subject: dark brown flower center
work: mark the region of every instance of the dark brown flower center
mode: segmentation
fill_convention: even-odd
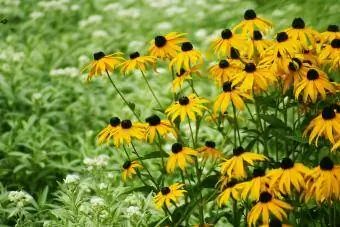
[[[130,161],[126,161],[123,165],[123,169],[127,169],[131,166],[131,162]]]
[[[310,80],[315,80],[319,78],[319,74],[318,74],[317,70],[313,69],[309,69],[307,73],[307,79]]]
[[[244,15],[244,19],[246,20],[250,20],[255,19],[257,15],[256,14],[254,10],[250,9],[249,9],[245,11]]]
[[[215,148],[216,145],[214,141],[206,141],[205,144],[205,146],[211,148]]]
[[[272,199],[272,195],[270,193],[266,192],[262,192],[260,195],[260,198],[259,199],[261,203],[267,203],[271,201]]]
[[[180,77],[186,72],[184,68],[181,68],[179,73],[176,73],[176,76],[179,77]]]
[[[320,162],[320,168],[323,170],[327,170],[325,171],[329,170],[328,171],[333,169],[334,165],[333,161],[328,157],[324,157]]]
[[[230,39],[232,36],[233,35],[230,29],[224,29],[221,33],[221,37],[224,39]]]
[[[262,168],[255,168],[253,171],[253,178],[260,177],[266,176],[265,175],[265,170]]]
[[[120,119],[118,117],[114,117],[110,119],[110,125],[113,127],[115,127],[119,125],[120,123]]]
[[[180,98],[179,99],[179,104],[182,105],[188,105],[189,103],[189,98],[185,96],[184,96]]]
[[[278,219],[271,219],[269,223],[269,227],[282,227],[282,222]]]
[[[182,144],[178,143],[174,143],[172,146],[172,148],[171,148],[173,153],[177,154],[177,153],[181,152],[183,148]]]
[[[283,42],[287,40],[288,40],[288,36],[286,32],[279,32],[276,37],[276,40],[279,42]]]
[[[193,49],[193,45],[189,42],[184,42],[181,47],[181,49],[183,52],[190,51]]]
[[[156,126],[160,124],[161,120],[157,115],[153,115],[151,116],[145,119],[147,120],[144,120],[148,123],[149,123],[150,126]]]
[[[161,191],[162,195],[166,195],[170,193],[170,188],[169,187],[165,187],[161,189]]]
[[[260,31],[256,30],[254,30],[253,34],[254,40],[262,40],[262,35]]]
[[[241,147],[238,147],[233,150],[233,154],[234,156],[238,156],[244,153],[245,152],[244,148],[240,146]]]
[[[224,68],[228,68],[229,66],[229,62],[226,60],[220,60],[219,64],[219,68],[224,69]]]
[[[322,118],[325,120],[330,120],[334,118],[335,118],[336,114],[334,110],[335,109],[330,107],[327,107],[323,108],[322,114]]]
[[[128,129],[132,127],[132,124],[130,120],[125,120],[121,121],[121,127],[124,129]]]
[[[338,38],[334,39],[331,41],[331,46],[334,48],[340,48],[340,39],[336,39]]]
[[[332,32],[339,32],[339,27],[336,25],[329,25],[327,29],[327,31]]]
[[[292,27],[295,29],[301,29],[305,28],[305,23],[303,19],[301,18],[295,18],[292,23]]]
[[[99,60],[104,57],[105,57],[105,53],[103,52],[97,52],[93,54],[94,60]]]
[[[289,63],[288,68],[292,71],[298,71],[298,69],[302,66],[302,62],[297,58],[292,58],[292,61]]]
[[[140,56],[139,52],[134,52],[130,54],[130,59],[134,59],[138,57],[140,57]]]
[[[256,67],[254,63],[247,63],[245,66],[244,70],[248,73],[251,73],[256,71]]]
[[[237,184],[237,180],[234,178],[233,178],[227,183],[226,187],[229,188],[235,186]]]
[[[239,51],[235,48],[233,47],[231,47],[230,54],[231,59],[239,59],[240,55]]]
[[[225,92],[229,92],[233,90],[232,85],[232,83],[228,81],[229,82],[224,82],[223,85],[223,91]]]
[[[166,39],[164,36],[156,36],[154,40],[155,40],[155,45],[160,48],[166,45],[167,40]]]
[[[292,168],[294,165],[294,161],[293,161],[289,158],[283,158],[283,160],[281,162],[281,168],[285,170],[288,169]]]

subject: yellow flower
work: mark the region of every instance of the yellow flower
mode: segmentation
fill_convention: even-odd
[[[173,66],[175,68],[176,72],[180,72],[180,69],[183,68],[186,70],[191,70],[189,69],[197,64],[201,64],[203,63],[203,59],[201,53],[193,48],[193,45],[189,42],[184,42],[181,47],[182,51],[175,56],[170,62],[169,64],[169,68],[170,70]]]
[[[216,145],[214,141],[206,141],[204,146],[198,149],[198,152],[200,156],[202,156],[204,160],[206,160],[210,158],[217,159],[219,159],[223,157],[223,154],[215,148]]]
[[[308,45],[311,44],[314,46],[316,45],[316,40],[319,40],[319,33],[316,31],[310,28],[305,26],[305,23],[303,19],[301,18],[295,18],[292,23],[292,27],[285,30],[285,31],[288,35],[288,36],[294,40],[296,40],[301,44],[303,48],[308,48]]]
[[[144,140],[145,138],[145,128],[144,124],[140,123],[133,123],[129,120],[122,120],[120,123],[119,129],[112,135],[114,144],[117,148],[118,147],[123,144],[130,144],[133,137],[139,140]]]
[[[324,43],[329,43],[333,40],[337,38],[339,39],[340,38],[340,34],[338,25],[329,25],[327,29],[328,30],[320,34],[321,38],[321,42]]]
[[[325,200],[333,199],[337,200],[340,199],[340,166],[334,164],[332,160],[328,157],[324,157],[320,162],[319,166],[318,166],[311,170],[307,177],[313,179],[311,189],[312,193],[313,191],[315,197],[318,202],[322,202]]]
[[[233,75],[240,70],[239,66],[240,66],[238,62],[233,61],[233,64],[226,59],[222,59],[224,60],[220,60],[218,64],[215,64],[210,67],[208,71],[209,71],[210,74],[216,82],[218,86],[222,86],[224,82],[229,81],[231,76],[232,75]]]
[[[267,176],[265,176],[265,170],[261,168],[255,168],[253,171],[253,176],[251,180],[249,181],[244,182],[240,183],[241,197],[243,199],[245,199],[249,197],[251,200],[258,200],[261,192],[265,191],[269,185],[269,180]]]
[[[240,85],[240,89],[248,91],[249,90],[257,90],[261,91],[267,90],[268,87],[277,80],[275,73],[264,65],[256,65],[253,63],[246,63],[244,69],[244,70],[239,73],[236,74],[232,79],[233,84],[238,84]]]
[[[199,75],[199,67],[197,66],[194,67],[188,70],[186,70],[183,68],[180,69],[180,72],[176,73],[176,77],[172,82],[172,88],[171,88],[173,92],[174,92],[183,86],[184,82],[184,81],[193,79],[192,78],[192,74],[196,74],[195,73]]]
[[[281,193],[285,194],[286,195],[290,195],[292,194],[291,187],[292,185],[299,193],[304,186],[305,186],[304,177],[308,172],[310,170],[302,164],[300,163],[295,163],[289,158],[284,158],[281,163],[281,167],[277,169],[270,170],[267,175],[268,178],[270,178],[270,186],[277,185]]]
[[[192,95],[180,97],[178,101],[177,101],[166,109],[165,112],[169,118],[170,117],[171,117],[171,121],[173,121],[178,117],[180,117],[181,122],[185,120],[186,116],[188,116],[190,120],[196,120],[196,118],[195,114],[202,116],[202,110],[208,109],[203,104],[210,102],[204,98],[198,97],[194,94],[190,94]]]
[[[161,120],[157,115],[153,115],[147,118],[146,119],[147,124],[148,123],[146,127],[146,139],[147,139],[151,142],[149,143],[153,143],[155,137],[158,133],[158,135],[163,137],[170,133],[175,137],[177,136],[176,132],[173,127],[169,120]]]
[[[178,198],[183,197],[185,192],[188,192],[185,190],[181,189],[184,185],[185,184],[176,183],[172,185],[171,186],[162,188],[160,192],[154,197],[154,201],[157,208],[160,209],[162,208],[164,204],[165,204],[168,209],[170,206],[171,201],[172,201],[176,203],[178,202]]]
[[[164,60],[167,58],[174,58],[180,50],[179,44],[186,42],[188,42],[188,39],[183,37],[186,33],[185,33],[172,32],[164,36],[157,36],[150,42],[151,46],[149,47],[149,51],[150,55]]]
[[[220,109],[222,113],[226,112],[227,109],[230,103],[231,102],[237,109],[242,110],[243,110],[245,105],[243,99],[248,99],[252,100],[252,97],[243,90],[242,91],[239,87],[233,86],[231,82],[224,82],[223,87],[223,93],[217,96],[216,100],[215,101],[213,109],[214,113],[215,113]]]
[[[172,153],[170,154],[168,159],[166,168],[168,173],[173,173],[177,164],[181,170],[184,171],[184,170],[187,166],[189,162],[190,164],[194,163],[194,161],[193,157],[198,155],[198,152],[188,147],[183,147],[182,144],[178,143],[174,143],[172,146]]]
[[[239,200],[240,198],[239,187],[239,183],[238,185],[236,179],[232,179],[226,184],[226,188],[223,191],[217,198],[217,203],[221,208],[221,206],[226,204],[229,200],[231,198],[235,200]]]
[[[153,56],[140,56],[139,52],[134,52],[129,55],[130,59],[127,59],[118,66],[121,67],[120,72],[124,74],[128,74],[134,70],[136,69],[142,71],[144,74],[146,71],[146,67],[148,64],[152,64],[154,68],[157,58]]]
[[[281,221],[284,219],[282,218],[287,218],[287,215],[284,209],[288,210],[292,210],[294,208],[289,204],[284,202],[273,197],[273,195],[268,192],[262,192],[260,195],[258,203],[254,206],[248,214],[247,218],[248,222],[248,226],[256,226],[256,222],[260,219],[260,214],[262,217],[262,223],[264,224],[268,224],[270,215],[271,214]]]
[[[306,104],[308,98],[314,103],[316,102],[319,94],[320,94],[322,99],[326,99],[326,91],[331,92],[329,93],[334,93],[336,92],[335,88],[331,82],[329,80],[326,74],[320,70],[316,68],[310,68],[307,72],[306,77],[303,77],[301,81],[297,84],[295,91],[295,97],[297,100],[299,96],[302,91],[303,91],[303,100]]]
[[[99,133],[98,138],[98,144],[102,144],[106,139],[107,144],[108,144],[110,140],[120,129],[120,124],[121,122],[119,118],[118,117],[114,117],[110,119],[110,123]]]
[[[334,144],[335,143],[334,136],[339,135],[340,135],[340,113],[336,113],[333,108],[329,107],[325,107],[322,112],[322,113],[312,120],[305,130],[303,134],[303,136],[307,136],[306,135],[310,130],[311,132],[309,139],[310,145],[314,138],[316,138],[316,145],[317,147],[319,137],[324,136],[328,139]]]
[[[122,178],[123,182],[126,182],[127,178],[132,178],[132,175],[137,174],[136,169],[141,169],[144,167],[137,161],[126,161],[123,166]]]
[[[320,51],[319,56],[320,61],[323,62],[330,64],[331,69],[335,70],[336,69],[340,69],[340,37],[338,38],[336,38],[331,41],[330,45],[327,45]]]
[[[289,89],[292,84],[294,85],[294,90],[301,80],[307,76],[307,73],[309,68],[307,63],[303,63],[301,58],[294,57],[289,61],[287,61],[285,68],[284,67],[285,71],[282,76],[283,78],[283,93],[285,93]]]
[[[248,46],[248,42],[245,37],[241,35],[235,34],[230,30],[228,29],[224,29],[221,33],[221,38],[216,39],[212,44],[212,48],[214,52],[219,58],[224,57],[230,57],[231,53],[231,47],[235,48],[239,50],[243,50],[247,48]]]
[[[118,64],[119,64],[125,59],[121,57],[122,53],[116,53],[108,55],[104,55],[106,54],[102,52],[97,52],[93,54],[94,58],[94,61],[85,67],[82,71],[82,72],[88,70],[86,69],[90,69],[89,74],[88,72],[87,80],[91,80],[93,76],[99,76],[106,72],[112,72]]]
[[[252,57],[257,53],[259,54],[257,55],[262,55],[268,47],[272,45],[274,43],[270,40],[264,40],[262,36],[262,33],[258,30],[254,30],[253,34],[251,38],[250,46],[248,49],[248,54],[247,52],[248,57]]]
[[[270,219],[269,223],[267,224],[262,225],[259,227],[291,227],[291,225],[285,224],[284,224],[278,219],[277,219],[273,218],[275,219]]]
[[[319,61],[317,56],[314,50],[311,50],[311,48],[307,48],[309,49],[304,49],[303,52],[303,63],[307,64],[311,66],[315,66],[313,67],[319,66]]]
[[[267,160],[267,157],[263,156],[263,155],[245,151],[243,147],[239,147],[233,150],[233,156],[229,159],[224,159],[224,162],[219,166],[221,166],[221,170],[220,170],[222,174],[223,175],[227,174],[230,178],[231,177],[238,179],[242,178],[246,178],[247,176],[244,163],[246,163],[251,166],[254,165],[254,161],[262,161]]]
[[[244,20],[242,21],[233,28],[233,30],[234,32],[240,29],[241,29],[242,34],[253,34],[254,29],[257,29],[263,32],[268,32],[268,30],[272,27],[272,23],[268,20],[257,17],[257,16],[254,10],[250,9],[249,9],[245,11],[244,16]]]

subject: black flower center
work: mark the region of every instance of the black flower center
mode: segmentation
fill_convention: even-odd
[[[237,180],[233,178],[227,183],[226,187],[229,188],[235,186],[237,184]]]
[[[183,148],[182,144],[179,143],[175,143],[173,144],[171,150],[172,148],[172,152],[176,154],[180,152]]]
[[[292,23],[292,27],[295,29],[301,29],[305,28],[305,23],[303,19],[301,18],[295,18]]]
[[[255,168],[253,171],[253,178],[260,177],[266,176],[265,175],[265,170],[262,168]]]
[[[220,60],[219,64],[219,68],[224,69],[224,68],[228,68],[229,66],[229,62],[226,60]]]
[[[334,108],[329,107],[325,107],[322,112],[322,118],[325,120],[330,120],[334,118],[335,118],[336,114],[334,111]]]
[[[93,54],[94,60],[99,60],[104,57],[105,57],[105,53],[103,52],[97,52]]]
[[[254,63],[247,63],[245,66],[244,70],[248,73],[252,73],[252,72],[256,71],[256,67]]]
[[[184,42],[181,47],[182,51],[186,52],[187,51],[191,51],[193,49],[193,45],[189,42]]]
[[[110,119],[110,125],[113,127],[115,127],[119,125],[121,121],[120,120],[118,117],[114,117]]]
[[[294,165],[294,161],[293,161],[289,158],[283,158],[281,162],[281,168],[285,170],[288,169],[292,168]]]
[[[121,127],[124,129],[128,129],[132,127],[132,124],[130,120],[125,120],[121,121]]]
[[[259,199],[261,203],[267,203],[271,201],[272,197],[273,196],[269,193],[267,192],[263,192],[260,194],[260,198]]]
[[[206,141],[205,144],[205,146],[211,148],[215,148],[216,145],[214,141]]]
[[[234,156],[238,156],[244,153],[245,152],[244,148],[240,146],[241,147],[238,147],[233,150],[233,154]]]
[[[134,52],[130,54],[130,59],[134,59],[138,57],[140,57],[140,56],[139,52]]]
[[[157,115],[153,115],[151,116],[145,119],[147,120],[144,120],[148,123],[149,123],[150,126],[156,126],[160,124],[161,120]]]
[[[249,9],[245,11],[244,15],[244,19],[247,20],[251,20],[256,18],[256,14],[254,10],[250,9]]]
[[[232,91],[232,83],[228,81],[229,82],[224,82],[223,85],[223,90],[224,92],[228,92]]]
[[[221,33],[221,37],[224,39],[230,39],[232,37],[232,33],[230,29],[224,29]]]
[[[292,58],[292,61],[289,63],[288,68],[292,71],[296,71],[302,66],[302,62],[297,58]]]
[[[331,41],[331,46],[334,48],[340,48],[340,39],[336,39],[338,38],[334,39]]]
[[[179,77],[181,76],[186,72],[184,68],[181,68],[179,73],[176,73],[176,76]]]
[[[235,48],[233,47],[231,47],[230,52],[230,57],[233,59],[239,59],[240,55],[239,51]]]
[[[328,157],[324,157],[320,162],[320,168],[323,170],[332,170],[334,166],[334,164],[332,160]]]
[[[269,223],[269,227],[282,227],[282,222],[278,219],[271,219]]]
[[[334,32],[338,32],[339,31],[339,27],[336,25],[329,25],[327,29],[327,31]]]
[[[167,40],[166,39],[164,36],[156,36],[154,40],[155,40],[155,45],[160,48],[166,45]]]
[[[307,49],[303,50],[304,55],[305,54],[309,54],[310,52],[310,50],[305,50]]]
[[[184,96],[180,98],[179,99],[179,104],[182,105],[188,105],[189,103],[189,98],[185,96]]]
[[[130,161],[126,161],[123,165],[123,169],[127,169],[131,166],[131,162]]]
[[[307,79],[310,80],[315,80],[319,78],[319,74],[318,74],[317,70],[313,69],[309,69],[307,73]]]
[[[162,195],[166,195],[170,193],[170,188],[169,187],[165,187],[161,189],[161,191]]]
[[[279,42],[283,42],[287,40],[288,40],[288,36],[286,32],[279,32],[276,37],[276,40]]]
[[[254,30],[253,34],[254,40],[262,40],[262,35],[260,31],[256,30]]]

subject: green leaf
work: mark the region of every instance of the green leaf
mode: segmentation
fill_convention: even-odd
[[[203,180],[201,183],[202,187],[205,188],[215,188],[215,186],[217,183],[219,179],[219,176],[217,175],[211,175],[209,176],[204,179]]]
[[[129,102],[128,104],[131,109],[134,110],[135,110],[135,103]]]
[[[147,154],[140,158],[143,160],[158,158],[161,158],[163,155],[163,158],[167,158],[169,156],[166,152],[162,151],[154,151],[152,152]]]
[[[124,194],[129,194],[133,192],[140,192],[148,194],[154,191],[155,191],[157,190],[153,187],[148,185],[144,186],[142,186],[140,187],[134,188],[123,193]]]
[[[263,120],[264,120],[272,126],[272,127],[277,128],[284,128],[288,129],[288,128],[283,121],[276,117],[277,116],[271,115],[260,115]]]

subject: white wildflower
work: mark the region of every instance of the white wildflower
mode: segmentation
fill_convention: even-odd
[[[95,39],[105,38],[108,37],[108,33],[106,31],[102,30],[97,30],[92,33],[92,37]]]
[[[140,208],[136,206],[129,206],[126,210],[126,214],[129,218],[130,217],[134,215],[140,216],[141,214]]]
[[[44,13],[39,11],[35,11],[31,13],[30,13],[29,17],[34,20],[35,20],[44,16]]]
[[[96,208],[94,209],[101,207],[105,205],[105,202],[103,198],[97,196],[93,196],[92,198],[91,196],[90,202],[93,208]]]
[[[77,174],[68,174],[64,180],[64,183],[67,184],[73,184],[79,182],[80,178],[81,177]]]

